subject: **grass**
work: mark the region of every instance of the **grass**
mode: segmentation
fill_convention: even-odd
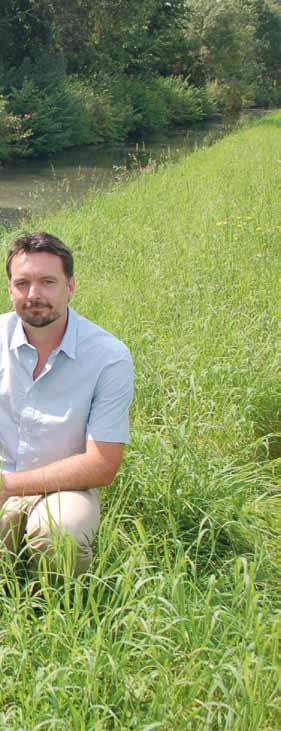
[[[68,209],[33,225],[53,232],[72,246],[76,255],[78,287],[74,307],[123,339],[132,350],[136,372],[136,395],[132,416],[132,443],[114,486],[104,492],[103,522],[95,544],[91,572],[71,583],[66,576],[63,590],[49,586],[43,571],[38,584],[15,568],[7,556],[2,558],[0,639],[1,686],[0,695],[0,730],[127,731],[279,731],[281,722],[280,699],[281,674],[280,553],[281,500],[280,479],[280,362],[281,114],[277,112],[182,160],[106,195],[89,197],[81,209]],[[8,309],[8,299],[2,288],[1,310]],[[2,235],[4,249],[11,234]]]

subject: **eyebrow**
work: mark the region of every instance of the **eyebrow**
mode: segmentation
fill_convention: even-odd
[[[23,275],[15,278],[13,279],[12,277],[12,282],[14,285],[18,285],[22,282],[30,281],[30,277],[27,275]],[[54,282],[55,282],[59,281],[57,277],[52,275],[45,274],[39,277],[39,281],[50,280]]]

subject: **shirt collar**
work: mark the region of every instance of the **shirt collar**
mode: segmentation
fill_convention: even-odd
[[[69,307],[68,310],[68,321],[65,333],[59,346],[57,349],[58,353],[61,349],[69,358],[76,359],[77,343],[77,331],[78,327],[76,311]],[[30,345],[28,341],[22,325],[22,320],[18,318],[10,343],[10,350],[14,350],[24,345]]]
[[[11,340],[9,348],[10,350],[14,350],[23,345],[29,345],[27,338],[23,329],[21,319],[17,318],[16,326],[15,327]]]
[[[68,321],[66,329],[58,350],[62,350],[69,358],[75,359],[77,350],[77,342],[78,320],[76,312],[72,308],[68,307]]]

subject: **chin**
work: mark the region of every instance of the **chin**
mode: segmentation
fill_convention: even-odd
[[[44,318],[36,317],[30,317],[25,314],[22,318],[22,321],[27,324],[31,326],[36,328],[40,328],[45,327],[51,324],[59,318],[56,316],[48,317]]]
[[[49,325],[53,322],[53,320],[43,321],[26,321],[28,320],[24,321],[31,326],[37,328],[43,328]]]

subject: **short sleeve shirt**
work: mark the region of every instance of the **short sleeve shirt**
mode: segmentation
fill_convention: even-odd
[[[0,456],[3,471],[10,471],[32,469],[72,455],[85,452],[87,440],[129,443],[129,408],[133,394],[133,367],[129,350],[123,343],[105,330],[76,313],[73,309],[69,307],[67,328],[59,347],[52,352],[43,370],[34,382],[33,374],[37,361],[37,351],[27,340],[21,321],[15,312],[0,316]]]

